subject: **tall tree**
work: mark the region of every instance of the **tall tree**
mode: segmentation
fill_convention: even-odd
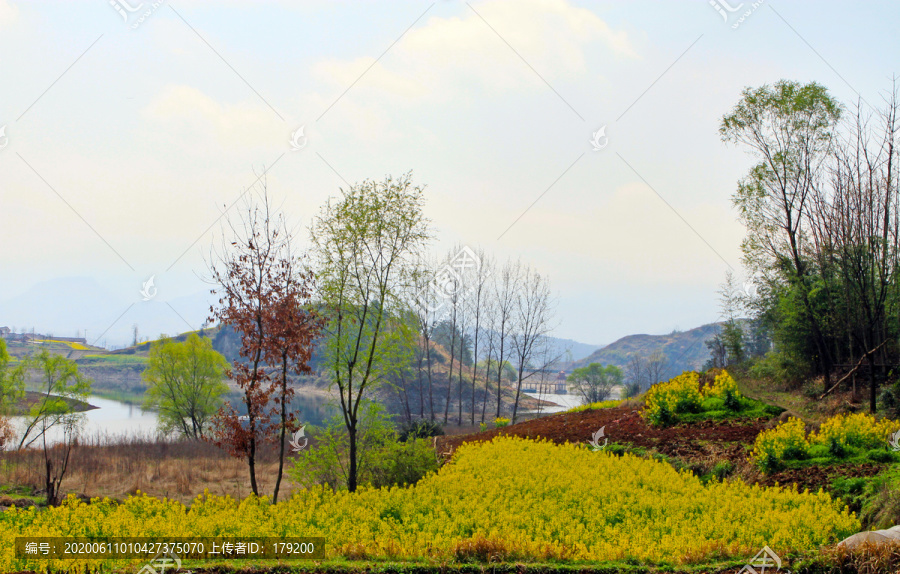
[[[413,185],[410,173],[396,179],[388,177],[382,182],[368,180],[342,191],[340,199],[329,201],[314,220],[310,232],[317,263],[318,289],[326,319],[327,344],[325,362],[339,391],[340,407],[349,438],[349,467],[347,485],[350,492],[357,489],[359,412],[362,401],[373,387],[384,380],[386,331],[391,328],[392,320],[402,314],[402,296],[413,282],[417,259],[430,238],[427,220],[422,213],[423,189]]]
[[[529,266],[521,268],[518,293],[516,294],[514,311],[515,317],[512,344],[517,365],[517,374],[516,393],[513,408],[513,422],[516,421],[523,380],[534,373],[525,374],[526,369],[539,354],[541,344],[546,343],[546,339],[553,327],[552,322],[553,303],[548,279]],[[550,363],[536,366],[541,372],[548,367]]]
[[[511,342],[514,326],[517,297],[521,279],[521,263],[508,260],[492,283],[492,296],[494,301],[491,328],[496,338],[495,348],[496,352],[496,372],[497,392],[496,417],[500,417],[502,405],[502,383],[503,365],[508,362],[508,357],[511,352]]]
[[[308,372],[313,340],[318,332],[319,321],[314,312],[305,306],[311,295],[313,276],[292,249],[292,236],[284,214],[271,209],[265,180],[258,188],[259,203],[249,196],[239,219],[227,221],[231,236],[210,265],[212,278],[218,287],[212,291],[219,294],[219,305],[211,308],[214,317],[239,334],[241,342],[239,357],[227,374],[241,389],[243,407],[247,414],[243,415],[228,402],[215,417],[215,441],[231,454],[247,460],[253,494],[259,494],[256,472],[257,455],[261,445],[276,438],[280,440],[278,477],[275,489],[276,500],[283,468],[285,435],[295,422],[293,414],[286,412],[294,390],[288,386],[288,372]]]
[[[28,366],[28,360],[18,360],[14,366],[11,357],[8,352],[6,341],[0,337],[0,451],[8,443],[14,439],[14,430],[9,418],[13,413],[13,409],[19,400],[24,396],[25,378]]]
[[[279,459],[277,475],[273,495],[273,502],[277,502],[284,469],[286,435],[288,431],[294,431],[298,422],[293,412],[287,412],[295,393],[294,389],[289,383],[289,374],[306,374],[312,372],[310,365],[315,342],[322,328],[322,318],[310,307],[314,284],[314,276],[300,256],[294,253],[292,246],[292,235],[284,225],[282,231],[284,238],[273,277],[274,294],[268,317],[271,339],[265,350],[265,360],[270,365],[277,365],[279,373],[274,396],[279,422],[278,427]]]
[[[832,143],[832,133],[842,109],[822,85],[814,83],[804,84],[783,80],[777,83],[743,91],[741,100],[730,113],[723,117],[719,130],[722,140],[746,146],[759,160],[740,183],[733,199],[748,233],[742,245],[745,265],[757,276],[772,278],[774,272],[788,270],[786,278],[800,302],[804,320],[811,332],[816,351],[815,361],[828,386],[832,360],[821,316],[812,299],[812,272],[809,259],[805,252],[812,195],[819,182],[822,167]]]
[[[420,417],[425,418],[424,391],[422,383],[421,365],[423,360],[426,364],[428,379],[428,397],[430,420],[435,421],[433,370],[431,348],[436,319],[436,311],[439,307],[440,302],[432,283],[433,274],[437,264],[422,257],[417,263],[417,267],[411,278],[411,290],[409,296],[422,341],[422,345],[418,352],[420,391]]]
[[[467,299],[469,307],[468,314],[473,322],[473,334],[471,394],[471,424],[475,425],[476,411],[476,384],[478,371],[479,351],[479,342],[484,340],[482,334],[487,302],[489,280],[493,263],[488,260],[483,248],[474,253],[477,265],[471,272],[471,290]],[[487,388],[485,388],[485,400],[487,395]],[[487,376],[484,380],[487,384]]]
[[[823,279],[843,285],[845,324],[851,342],[850,357],[864,356],[870,366],[870,410],[875,413],[877,383],[876,366],[876,350],[883,364],[887,353],[885,342],[895,340],[898,334],[896,321],[898,292],[897,275],[900,264],[898,194],[896,171],[898,150],[896,144],[900,130],[896,84],[881,110],[867,112],[858,104],[853,115],[845,121],[839,142],[833,149],[829,185],[817,190],[812,228],[812,234]]]

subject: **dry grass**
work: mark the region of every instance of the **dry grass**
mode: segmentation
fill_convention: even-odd
[[[878,544],[870,543],[864,543],[852,549],[842,545],[835,546],[824,550],[817,560],[815,571],[832,574],[877,574],[900,571],[900,542]]]
[[[98,436],[82,442],[73,449],[67,473],[60,490],[64,494],[72,493],[92,497],[106,497],[122,499],[139,491],[154,496],[171,498],[188,504],[207,488],[211,493],[242,498],[251,493],[248,467],[245,460],[234,458],[210,443],[189,441],[167,442],[148,437],[111,438]],[[3,463],[0,467],[0,484],[29,487],[37,494],[43,487],[43,453],[36,448],[23,451],[3,453]],[[272,494],[277,476],[277,459],[274,445],[266,445],[257,461],[257,480],[261,494]],[[284,499],[297,485],[284,476],[279,499]]]

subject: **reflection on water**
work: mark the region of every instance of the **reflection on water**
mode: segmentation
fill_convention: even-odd
[[[145,411],[136,405],[90,395],[85,401],[98,408],[81,413],[84,421],[79,435],[89,440],[94,437],[114,438],[139,435],[144,436],[152,436],[156,434],[157,428],[157,413],[150,411]],[[61,441],[63,436],[63,429],[60,425],[49,430],[47,434],[48,443],[55,443]],[[15,428],[21,433],[27,421],[24,417],[13,417]],[[38,441],[32,446],[37,446],[43,441]]]
[[[142,410],[138,404],[127,403],[95,396],[89,396],[86,402],[98,408],[83,412],[84,424],[80,433],[83,441],[94,442],[98,437],[104,440],[137,436],[150,437],[157,435],[157,412]],[[328,398],[318,395],[296,395],[290,405],[300,423],[319,425],[338,412]],[[64,430],[60,427],[56,427],[47,432],[48,445],[62,440]],[[243,406],[242,414],[246,414],[246,406],[241,402],[239,394],[230,394],[225,398],[241,410]],[[20,436],[26,423],[25,417],[13,417],[13,423]],[[40,440],[32,446],[39,446]]]
[[[294,395],[290,407],[295,416],[300,423],[321,426],[333,416],[340,411],[332,399],[318,394],[310,395]],[[246,405],[241,400],[241,395],[237,393],[229,393],[226,398],[237,410],[240,415],[247,415]]]

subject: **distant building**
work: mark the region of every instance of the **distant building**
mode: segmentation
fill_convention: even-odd
[[[51,340],[64,342],[75,343],[86,344],[87,342],[85,338],[73,337],[66,337],[54,336]]]
[[[9,327],[3,326],[4,327],[0,327],[0,337],[5,338],[3,339],[8,338],[11,333],[11,329]]]
[[[567,394],[567,381],[565,371],[559,370],[555,377],[552,376],[552,373],[542,372],[542,376],[540,381],[536,383],[536,392],[540,394]],[[545,373],[551,375],[548,377],[543,377]]]

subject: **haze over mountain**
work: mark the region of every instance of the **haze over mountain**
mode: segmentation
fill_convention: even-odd
[[[624,337],[606,346],[575,362],[571,368],[577,368],[593,363],[612,364],[624,369],[632,353],[638,353],[646,356],[658,350],[663,352],[668,360],[668,366],[665,373],[667,377],[677,375],[683,371],[700,369],[710,357],[710,353],[705,344],[720,328],[719,323],[711,323],[685,331],[674,331],[665,335],[634,334]]]
[[[37,283],[25,292],[0,302],[0,326],[8,326],[18,332],[34,330],[39,333],[70,337],[85,336],[89,343],[110,347],[120,347],[133,342],[133,327],[136,323],[141,338],[155,338],[162,334],[175,334],[200,328],[208,316],[208,309],[214,297],[206,291],[167,299],[161,292],[145,302],[137,290],[131,300],[115,291],[106,288],[93,278],[83,277],[67,277]]]
[[[18,332],[34,330],[39,333],[66,337],[85,336],[90,343],[111,348],[119,348],[133,343],[133,326],[137,324],[140,339],[155,339],[161,334],[173,335],[199,329],[208,318],[208,311],[215,298],[209,291],[169,298],[161,291],[145,302],[136,288],[131,299],[114,289],[106,288],[93,278],[76,276],[45,281],[35,284],[25,292],[0,302],[0,326],[8,326]],[[571,353],[571,360],[578,360],[599,349],[600,345],[582,343],[571,339],[552,338],[553,353],[564,356],[568,349]]]

